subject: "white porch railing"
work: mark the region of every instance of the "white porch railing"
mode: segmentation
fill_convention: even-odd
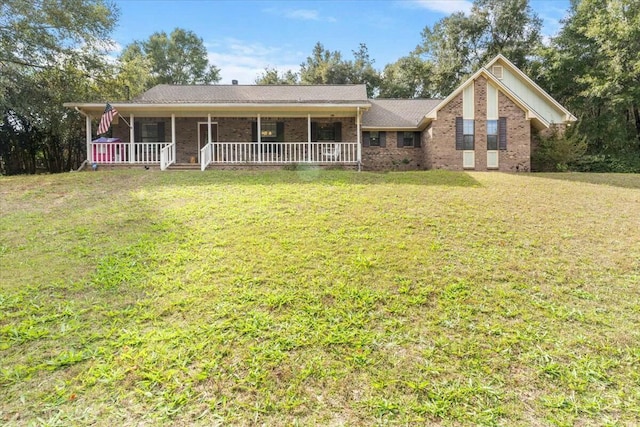
[[[214,142],[204,147],[201,151],[201,161],[202,171],[209,164],[236,164],[241,163],[268,164],[314,163],[319,164],[357,164],[357,142],[265,142],[261,143],[253,142]]]
[[[161,151],[169,145],[172,145],[171,142],[131,143],[125,142],[117,143],[91,143],[92,154],[91,161],[100,164],[151,164],[160,163],[161,159]],[[174,150],[174,162],[175,160],[175,148]]]
[[[207,143],[200,151],[201,170],[204,171],[209,164],[211,163],[212,159],[212,150],[213,146],[211,145],[214,143]]]
[[[170,144],[165,146],[161,149],[160,154],[160,169],[164,170],[171,164],[175,163],[175,150],[176,146],[174,142]]]

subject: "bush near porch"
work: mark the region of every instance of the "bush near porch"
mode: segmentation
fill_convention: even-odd
[[[640,422],[640,221],[640,175],[459,173],[438,171],[377,174],[309,169],[296,171],[244,172],[237,171],[169,172],[129,170],[0,178],[0,422],[4,425],[379,425],[633,425]]]

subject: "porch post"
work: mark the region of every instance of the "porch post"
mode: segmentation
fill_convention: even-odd
[[[171,125],[172,131],[171,135],[172,141],[173,160],[175,163],[176,157],[176,134],[175,117],[175,113],[172,113],[171,118]]]
[[[307,160],[310,164],[311,160],[311,154],[312,148],[311,141],[312,137],[311,130],[311,120],[310,113],[308,113],[308,121],[307,125],[308,135],[308,145],[307,156]]]
[[[257,127],[258,157],[259,163],[262,163],[262,158],[261,137],[261,115],[257,113]]]
[[[361,167],[361,159],[362,155],[361,142],[361,128],[360,117],[361,115],[360,111],[360,107],[357,107],[357,155],[358,167],[358,171],[360,171]]]
[[[208,120],[207,124],[208,128],[208,134],[207,143],[209,144],[211,144],[212,140],[211,129],[211,115],[212,114],[208,113]],[[200,157],[202,152],[198,151],[198,159],[201,163],[202,161],[202,159]],[[209,145],[209,150],[213,151],[211,148],[211,145]],[[198,144],[200,144],[199,141]]]
[[[93,160],[92,143],[91,116],[87,115],[85,116],[86,126],[86,137],[87,155],[87,159],[89,163],[93,163],[94,159]]]
[[[130,128],[130,138],[129,155],[130,163],[134,163],[135,161],[134,154],[135,156],[135,150],[134,141],[135,137],[134,124],[134,115],[130,113],[130,122],[129,120]]]

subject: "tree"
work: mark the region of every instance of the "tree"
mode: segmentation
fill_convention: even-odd
[[[103,56],[110,44],[109,35],[115,25],[118,14],[117,8],[107,0],[5,0],[0,6],[0,145],[0,173],[34,173],[39,167],[55,173],[77,167],[84,156],[84,136],[81,128],[83,121],[79,114],[63,108],[62,103],[71,99],[97,100],[101,98],[97,83],[110,79]]]
[[[414,52],[432,64],[431,92],[437,96],[445,96],[457,87],[463,79],[497,54],[502,53],[506,56],[517,66],[526,70],[528,58],[541,44],[541,21],[529,5],[527,0],[475,0],[468,16],[461,12],[455,13],[439,21],[431,28],[427,26],[422,33],[422,42]]]
[[[282,74],[275,68],[266,67],[263,73],[255,79],[255,83],[261,85],[293,85],[298,83],[298,75],[291,70],[288,70]]]
[[[150,78],[142,82],[146,89],[157,84],[206,84],[215,83],[220,80],[220,70],[214,65],[210,65],[207,56],[207,52],[202,39],[191,31],[175,28],[169,36],[163,31],[152,34],[147,41],[136,41],[125,48],[119,59],[123,68],[131,67],[133,62],[137,62],[134,67],[142,63],[149,65]],[[140,76],[143,80],[145,76]]]
[[[307,84],[343,84],[348,83],[348,79],[346,71],[346,67],[340,52],[336,51],[331,52],[325,48],[320,42],[317,42],[312,52],[311,56],[307,57],[306,61],[301,64],[300,75],[301,82]]]
[[[557,99],[566,104],[580,119],[577,125],[578,132],[587,138],[589,154],[605,154],[637,161],[640,150],[640,2],[636,0],[573,0],[569,15],[560,33],[552,40],[550,48],[542,50],[536,69],[536,75]]]
[[[366,45],[361,43],[358,50],[353,52],[354,60],[350,61],[343,60],[340,51],[328,51],[319,41],[314,47],[312,54],[301,64],[300,77],[302,83],[307,84],[365,84],[367,87],[367,95],[373,97],[380,83],[379,73],[373,67],[373,61],[370,57]]]
[[[360,43],[358,50],[353,51],[354,60],[346,63],[346,67],[348,71],[348,81],[353,84],[365,84],[367,88],[367,93],[368,97],[373,97],[377,92],[380,85],[380,74],[373,66],[374,60],[371,59],[366,44]]]
[[[104,0],[4,0],[0,8],[0,64],[4,66],[51,67],[59,63],[60,58],[80,57],[84,56],[77,48],[82,45],[95,49],[103,47],[117,20],[118,10],[114,5]]]
[[[410,55],[401,58],[391,64],[386,65],[382,73],[380,87],[379,98],[427,98],[431,97],[430,89],[431,85],[431,63],[423,60],[415,55]]]

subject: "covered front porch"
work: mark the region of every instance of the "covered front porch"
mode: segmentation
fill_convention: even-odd
[[[86,115],[88,157],[89,163],[117,165],[158,165],[162,171],[174,164],[198,164],[201,170],[218,165],[280,165],[304,163],[318,165],[360,165],[362,156],[360,136],[361,116],[360,108],[328,112],[320,111],[296,112],[279,110],[260,112],[253,114],[233,114],[228,111],[189,111],[172,112],[168,115],[160,111],[129,111],[125,105],[118,109],[126,121],[119,117],[112,124],[112,137],[120,138],[119,142],[92,142],[92,115]]]

